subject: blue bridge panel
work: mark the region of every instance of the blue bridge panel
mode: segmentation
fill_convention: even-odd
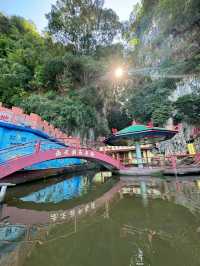
[[[55,140],[51,138],[46,134],[41,131],[32,129],[28,127],[15,125],[5,122],[0,122],[0,149],[3,149],[22,144],[29,143],[30,141],[30,145],[26,145],[25,147],[17,148],[0,153],[0,162],[4,162],[10,159],[15,158],[18,156],[27,155],[33,153],[35,150],[35,142],[40,140],[45,143],[41,143],[41,150],[46,150],[54,148],[59,148],[66,147],[66,145]],[[55,168],[62,168],[71,165],[76,165],[81,163],[80,159],[71,158],[69,159],[61,159],[49,161],[33,165],[26,169],[33,170],[37,170]]]

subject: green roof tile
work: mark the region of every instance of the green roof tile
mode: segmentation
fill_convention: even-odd
[[[106,144],[115,145],[128,145],[133,142],[138,141],[141,143],[153,143],[162,141],[168,139],[172,138],[177,132],[175,131],[157,127],[149,127],[144,125],[138,124],[134,125],[132,125],[123,129],[112,135],[108,137],[105,141]]]
[[[149,127],[148,127],[144,125],[136,124],[137,125],[132,125],[123,129],[122,130],[117,132],[116,135],[120,134],[124,134],[137,132],[142,131],[157,130],[163,130],[161,131],[165,130],[164,128],[152,127],[153,128]]]

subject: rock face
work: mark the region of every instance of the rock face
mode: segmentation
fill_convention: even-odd
[[[187,126],[189,125],[183,125],[178,134],[173,138],[171,140],[165,141],[159,144],[159,148],[160,152],[165,153],[165,155],[178,154],[186,154],[187,152],[187,142],[189,139],[191,129]]]
[[[200,126],[199,124],[199,128],[192,125],[183,122],[179,133],[171,140],[162,143],[160,146],[161,151],[165,151],[166,154],[184,154],[188,152],[187,143],[192,142],[190,141],[194,142],[195,147],[197,152],[200,152],[200,139],[199,135],[200,131]],[[185,78],[176,84],[176,89],[173,91],[169,97],[169,100],[173,102],[177,101],[179,97],[193,93],[199,93],[200,91],[200,78],[196,76],[193,77]]]
[[[163,67],[167,70],[172,67],[172,64],[176,64],[178,66],[177,71],[182,70],[182,65],[186,60],[190,60],[194,58],[199,52],[199,47],[200,39],[199,34],[200,26],[197,24],[193,24],[181,27],[182,25],[177,29],[169,26],[170,22],[170,14],[164,15],[155,11],[147,26],[145,28],[139,35],[140,43],[137,52],[138,63],[143,66],[148,67]],[[156,69],[152,69],[153,73],[157,70]]]
[[[137,22],[139,26],[138,28],[137,36],[140,40],[139,45],[135,47],[138,64],[143,68],[149,70],[143,73],[149,75],[151,79],[172,78],[176,84],[168,97],[169,101],[173,103],[177,101],[182,96],[194,93],[199,94],[200,92],[200,74],[198,74],[199,67],[200,35],[199,36],[200,26],[199,19],[196,14],[196,8],[197,2],[193,1],[178,1],[173,2],[174,10],[172,7],[172,1],[166,0],[165,2],[168,10],[160,8],[161,1],[152,1],[152,6],[148,1],[144,0],[143,8],[145,9],[146,20],[142,19]],[[191,141],[195,143],[196,150],[200,152],[200,138],[198,134],[194,134],[195,130],[198,132],[198,126],[189,125],[183,120],[180,132],[171,140],[159,144],[160,151],[164,151],[168,154],[184,154],[188,152],[187,144]],[[166,124],[172,124],[172,117]],[[182,5],[178,6],[178,2]],[[184,23],[177,23],[180,21]],[[188,19],[184,18],[185,15]]]
[[[178,154],[186,154],[189,152],[188,148],[188,144],[192,142],[194,144],[196,152],[200,152],[200,127],[198,128],[194,126],[190,125],[186,123],[182,123],[178,134],[173,138],[171,140],[165,141],[159,144],[158,147],[160,151],[161,152],[167,154],[165,155]]]
[[[200,91],[200,77],[193,75],[195,76],[186,77],[181,80],[181,81],[176,84],[176,88],[171,94],[169,97],[169,100],[173,102],[177,101],[179,97],[193,93],[199,93]]]

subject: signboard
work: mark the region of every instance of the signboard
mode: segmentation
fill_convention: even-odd
[[[13,121],[12,120],[12,115],[13,117],[12,113],[6,112],[0,112],[0,121],[9,122]]]
[[[95,155],[93,151],[85,149],[86,150],[72,149],[67,149],[63,151],[61,150],[57,150],[55,154],[57,156],[55,157],[71,156],[78,156],[82,157],[80,156],[89,157],[94,157]]]
[[[32,124],[30,122],[26,120],[26,115],[17,115],[12,112],[1,111],[0,114],[0,121],[14,123],[12,124],[21,125],[28,125]]]

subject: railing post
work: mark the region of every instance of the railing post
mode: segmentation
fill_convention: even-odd
[[[173,168],[175,176],[177,179],[177,157],[174,155],[173,155],[170,157],[172,165],[172,170]]]
[[[176,156],[172,155],[170,159],[171,159],[172,167],[175,171],[177,167],[177,161]]]
[[[6,193],[7,187],[10,186],[15,186],[15,184],[9,183],[0,183],[0,202],[1,204],[4,200]]]
[[[1,187],[0,194],[0,203],[2,203],[5,197],[6,192],[7,188],[7,186],[6,185],[2,185]]]
[[[197,165],[200,161],[200,153],[196,153],[195,158],[195,163],[197,163]]]
[[[41,142],[40,140],[36,142],[35,147],[35,153],[39,153],[40,152]]]

